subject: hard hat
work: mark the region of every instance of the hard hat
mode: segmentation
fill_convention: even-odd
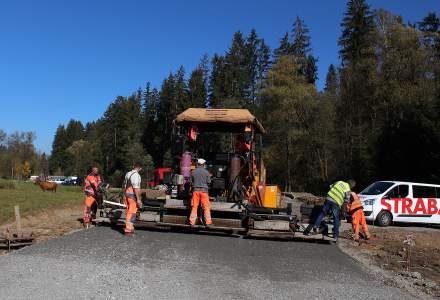
[[[199,158],[197,161],[198,164],[200,165],[204,165],[206,162],[207,161],[202,158]]]

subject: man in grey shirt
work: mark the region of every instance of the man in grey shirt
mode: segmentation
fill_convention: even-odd
[[[204,212],[204,219],[207,226],[212,224],[210,209],[209,194],[208,196],[209,186],[211,182],[211,177],[209,173],[205,168],[206,161],[200,157],[197,162],[197,167],[191,174],[191,181],[193,189],[191,202],[190,225],[195,225],[197,218],[197,213],[200,202]]]

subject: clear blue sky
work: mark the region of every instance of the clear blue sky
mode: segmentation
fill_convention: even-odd
[[[56,127],[72,118],[86,122],[98,119],[117,95],[129,95],[139,87],[144,87],[147,80],[159,87],[163,78],[182,64],[188,72],[195,67],[203,54],[225,53],[234,32],[240,30],[246,34],[254,27],[272,48],[276,47],[284,32],[289,29],[298,14],[310,28],[314,55],[318,57],[319,76],[318,89],[322,88],[328,64],[339,64],[337,40],[340,35],[340,24],[345,8],[345,1],[241,0],[210,1],[206,0],[190,1],[177,0],[147,1],[122,0],[92,1],[81,0],[1,1],[0,10],[0,128],[10,133],[16,130],[25,131],[35,131],[37,135],[36,145],[41,151],[50,152],[53,137]],[[430,11],[440,12],[440,0],[370,1],[373,9],[382,8],[403,16],[406,21],[418,21]]]

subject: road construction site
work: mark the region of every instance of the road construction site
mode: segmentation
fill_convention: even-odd
[[[329,244],[285,242],[267,240],[245,239],[228,236],[200,234],[186,234],[171,232],[139,231],[133,236],[127,237],[110,227],[99,227],[80,231],[40,243],[0,257],[0,292],[3,299],[126,299],[142,298],[169,299],[299,299],[310,298],[333,299],[413,299],[409,295],[396,288],[384,285],[380,278],[372,277],[362,266],[340,251],[338,247]]]
[[[345,299],[361,298],[376,299],[405,299],[438,296],[438,256],[423,254],[424,246],[430,246],[433,253],[438,253],[437,230],[423,235],[377,230],[367,231],[363,209],[379,202],[388,209],[377,214],[370,207],[368,216],[377,216],[381,226],[390,226],[400,203],[407,211],[396,215],[396,222],[401,218],[430,218],[437,223],[437,203],[430,193],[436,193],[438,186],[397,182],[378,182],[367,188],[362,203],[357,195],[350,190],[355,187],[355,180],[339,181],[331,186],[327,198],[304,193],[281,192],[280,186],[266,182],[266,170],[262,155],[262,135],[266,132],[261,124],[247,109],[194,109],[179,114],[173,123],[174,161],[173,168],[156,168],[154,181],[146,188],[141,188],[140,163],[135,163],[125,177],[123,188],[115,188],[102,181],[97,167],[93,166],[85,179],[83,215],[59,213],[61,226],[56,225],[55,211],[51,211],[49,232],[39,229],[46,223],[44,213],[32,221],[28,215],[22,223],[19,207],[15,205],[16,234],[6,225],[4,242],[10,251],[11,243],[22,243],[27,229],[37,234],[26,242],[42,241],[52,235],[63,235],[0,257],[0,293],[11,298],[64,299],[174,298],[255,299],[271,298],[278,299],[302,298]],[[228,149],[205,149],[199,138],[212,133],[221,133],[230,140]],[[345,240],[337,246],[339,234],[339,218],[348,212],[355,234],[351,235],[349,222],[341,222]],[[41,189],[55,192],[57,186],[38,180]],[[389,279],[393,272],[403,276],[401,282]],[[359,215],[363,218],[362,239],[359,234]],[[75,230],[79,220],[87,230]],[[413,203],[408,194],[418,199]],[[373,270],[369,264],[380,267]],[[415,197],[421,191],[424,196]],[[390,200],[395,206],[392,211]]]
[[[384,228],[372,227],[373,241],[359,245],[350,238],[350,224],[342,222],[342,235],[338,246],[316,241],[295,241],[247,239],[222,234],[140,230],[133,236],[125,237],[119,229],[104,226],[82,231],[80,204],[48,211],[22,216],[23,231],[27,233],[33,232],[36,244],[0,257],[0,269],[5,271],[0,274],[0,293],[8,299],[33,298],[40,299],[79,298],[110,299],[151,296],[162,298],[178,297],[189,298],[194,292],[195,298],[202,298],[202,292],[217,297],[234,299],[261,298],[301,298],[305,297],[350,298],[353,293],[361,292],[355,298],[371,292],[378,299],[400,297],[402,291],[412,291],[401,299],[438,297],[440,289],[438,243],[440,233],[437,228],[396,226]],[[404,237],[409,234],[416,234],[416,244],[411,273],[405,272],[403,261]],[[313,201],[314,197],[310,194],[298,193],[296,198]],[[0,226],[1,231],[8,227],[15,229],[12,221]],[[207,281],[211,283],[212,292],[204,290]],[[293,207],[296,214],[299,206],[297,202]],[[337,274],[330,273],[333,268],[338,270]],[[169,286],[179,286],[179,291]]]

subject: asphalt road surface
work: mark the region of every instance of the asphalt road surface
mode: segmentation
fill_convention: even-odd
[[[211,299],[400,299],[411,299],[409,295],[395,288],[387,286],[371,276],[358,264],[333,245],[313,243],[243,239],[234,237],[168,232],[138,231],[135,236],[127,237],[108,227],[100,227],[78,232],[32,246],[0,257],[0,299],[7,299]]]

